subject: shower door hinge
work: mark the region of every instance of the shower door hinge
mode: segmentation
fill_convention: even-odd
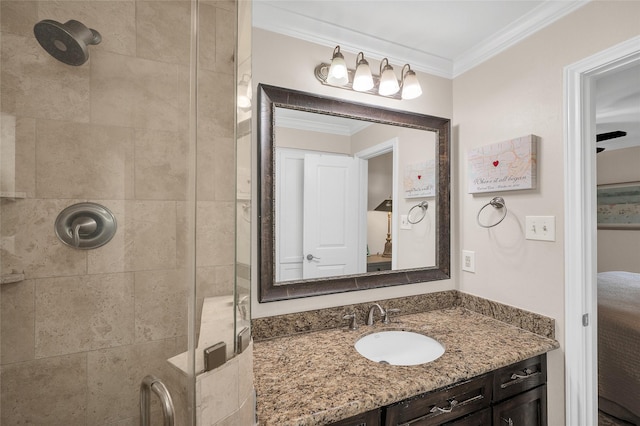
[[[583,314],[582,319],[582,324],[585,328],[586,327],[589,325],[589,314],[587,313],[588,314]]]

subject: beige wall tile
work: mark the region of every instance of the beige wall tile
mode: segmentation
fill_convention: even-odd
[[[0,257],[2,264],[2,270],[24,272],[26,278],[35,278],[59,276],[67,276],[83,274],[87,272],[86,251],[76,250],[64,245],[56,236],[54,232],[55,219],[64,208],[79,201],[76,200],[46,200],[24,199],[15,201],[1,200],[2,212],[0,219],[0,230],[2,237],[2,246],[0,250]]]
[[[131,265],[129,270],[173,269],[176,265],[176,202],[148,201],[135,201],[133,205],[133,215],[126,218],[127,226],[125,237],[132,234],[133,246],[133,251],[127,259],[127,263]]]
[[[187,335],[187,270],[160,270],[156,271],[135,272],[135,339],[137,343]]]
[[[139,412],[139,387],[145,375],[152,374],[163,380],[169,367],[165,360],[176,354],[174,339],[160,341],[89,352],[87,356],[88,380],[87,425],[96,425],[119,421],[129,418],[138,418]],[[157,411],[158,403],[157,398],[152,397],[152,410]],[[176,392],[170,387],[170,392]]]
[[[190,3],[183,1],[136,1],[137,47],[138,56],[156,61],[184,64],[188,64],[190,56]]]
[[[35,197],[36,182],[35,173],[35,166],[36,158],[35,154],[36,130],[36,120],[24,117],[17,117],[16,122],[16,180],[15,192],[25,192],[27,197],[31,198]]]
[[[40,2],[38,6],[38,20],[51,19],[64,23],[70,19],[82,22],[86,26],[99,32],[103,38],[100,44],[89,46],[90,57],[97,50],[135,56],[136,51],[135,0],[119,1],[51,1]]]
[[[57,198],[112,199],[131,198],[133,193],[133,153],[132,130],[120,127],[73,123],[59,121],[39,120],[37,124],[36,158],[37,179],[37,196],[41,198]]]
[[[66,356],[50,358],[6,365],[2,366],[1,415],[1,425],[19,425],[78,426],[85,425],[87,384],[87,359],[86,354],[75,354]]]
[[[198,65],[199,69],[207,69],[213,71],[216,69],[216,26],[211,24],[212,22],[216,22],[216,11],[217,9],[214,4],[200,2],[199,7],[199,30],[198,34],[199,48]]]
[[[199,136],[197,146],[197,156],[196,160],[197,166],[197,180],[196,184],[197,196],[198,201],[214,201],[216,194],[216,173],[215,166],[218,162],[216,155],[215,139],[208,136]]]
[[[35,304],[36,314],[35,328],[36,332],[36,358],[130,344],[134,340],[134,317],[133,274],[121,274],[89,275],[75,277],[55,278],[37,280]]]
[[[4,33],[8,33],[25,36],[33,36],[33,27],[37,20],[37,3],[33,1],[9,1],[3,0],[0,4],[0,30]]]
[[[199,202],[197,206],[197,218],[196,265],[199,267],[207,266],[228,265],[233,263],[235,258],[234,247],[235,242],[234,237],[235,220],[234,217],[234,202]]]
[[[236,32],[236,14],[235,10],[227,10],[219,8],[216,14],[215,24],[216,42],[215,71],[231,75],[234,73],[234,64]]]
[[[199,297],[208,297],[221,296],[233,294],[235,277],[234,272],[234,265],[230,264],[228,265],[205,267],[198,267],[196,270],[196,295]]]
[[[89,66],[71,67],[58,61],[45,52],[33,36],[26,37],[3,33],[0,54],[2,58],[12,58],[2,61],[0,80],[2,111],[19,116],[62,120],[78,122],[89,122]]]
[[[188,81],[184,74],[178,72],[178,66],[160,62],[97,51],[92,55],[91,78],[91,119],[92,123],[172,131],[184,131],[188,125],[188,99],[183,92],[189,90]]]
[[[215,139],[214,176],[215,200],[220,201],[231,201],[235,200],[236,194],[235,159],[235,142],[233,138],[226,138],[220,137]]]
[[[222,137],[234,138],[235,125],[234,121],[235,95],[234,81],[227,74],[205,70],[201,70],[198,75],[198,83],[199,87],[198,98],[198,132],[200,136],[199,143],[204,140],[204,137],[211,139]]]
[[[102,201],[106,206],[111,209],[118,223],[118,229],[113,240],[101,248],[87,252],[89,273],[95,273],[165,269],[176,269],[176,202],[154,201],[140,201],[128,200],[126,201]]]
[[[136,129],[135,134],[135,199],[184,200],[187,194],[187,167],[188,145],[186,134],[150,130]]]
[[[34,294],[34,281],[30,280],[16,283],[2,285],[0,301],[0,332],[2,337],[1,342],[0,359],[2,364],[6,364],[34,359],[34,348],[35,342],[34,329],[35,317]]]
[[[250,344],[245,351],[238,355],[237,354],[239,365],[239,375],[238,379],[239,385],[239,399],[240,403],[248,399],[253,399],[254,390],[253,379],[253,343]]]

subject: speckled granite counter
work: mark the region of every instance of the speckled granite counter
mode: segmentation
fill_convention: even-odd
[[[360,326],[359,330],[334,329],[294,335],[254,343],[254,370],[259,425],[267,426],[308,425],[323,425],[399,401],[412,396],[440,388],[558,348],[558,342],[461,307],[446,309],[395,317],[390,325]],[[353,345],[363,335],[385,329],[414,331],[431,336],[441,342],[446,348],[445,355],[433,362],[417,366],[392,366],[375,363],[359,355]]]

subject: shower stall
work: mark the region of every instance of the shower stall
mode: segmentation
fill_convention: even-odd
[[[250,2],[193,0],[156,0],[52,1],[0,0],[0,425],[121,426],[141,425],[140,388],[159,382],[167,389],[173,403],[175,425],[246,424],[232,404],[225,403],[226,412],[215,414],[216,404],[206,404],[199,393],[211,385],[206,379],[238,358],[245,346],[249,323],[248,242],[250,191],[243,190],[251,176],[238,180],[236,171],[251,168],[245,130],[251,113],[236,107],[237,84],[250,70],[250,52],[239,45],[239,33],[250,24]],[[164,424],[162,403],[152,391],[148,419],[151,425]],[[226,364],[205,366],[204,349],[222,346]],[[239,361],[224,383],[246,381],[248,363]],[[236,402],[245,397],[239,389]]]

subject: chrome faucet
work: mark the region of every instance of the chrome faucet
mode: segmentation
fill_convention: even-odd
[[[387,315],[384,309],[377,303],[376,303],[371,306],[371,307],[369,311],[367,322],[367,326],[368,324],[370,326],[374,324],[374,313],[377,307],[381,317],[385,318],[388,316]]]

